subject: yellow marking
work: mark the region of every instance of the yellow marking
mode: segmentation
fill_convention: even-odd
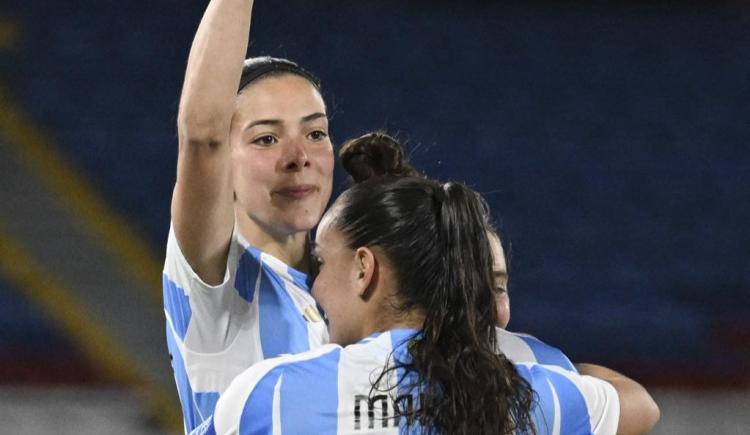
[[[314,306],[311,305],[306,307],[303,313],[303,318],[309,322],[321,322],[322,320],[317,310]]]
[[[169,395],[155,383],[148,381],[140,369],[135,365],[134,360],[121,351],[122,346],[108,333],[105,325],[89,315],[83,305],[57,280],[45,272],[13,237],[0,225],[0,273],[16,286],[25,296],[43,309],[80,347],[82,352],[94,363],[97,370],[105,380],[134,387],[134,391],[146,402],[151,417],[170,430],[179,430],[181,426],[181,416],[179,409]]]
[[[111,211],[91,183],[73,169],[52,144],[52,140],[42,132],[11,102],[10,97],[4,88],[0,85],[0,134],[6,137],[11,148],[60,200],[72,216],[82,221],[84,228],[92,232],[94,240],[100,242],[107,251],[123,265],[128,273],[142,286],[148,289],[153,301],[161,302],[161,279],[162,273],[161,262],[157,260],[147,244],[131,228],[129,222]]]

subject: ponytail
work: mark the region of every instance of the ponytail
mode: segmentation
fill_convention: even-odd
[[[534,431],[530,412],[533,394],[530,387],[503,354],[498,355],[495,331],[496,318],[490,244],[487,233],[487,206],[479,194],[460,183],[441,184],[426,178],[391,174],[381,168],[407,166],[400,145],[394,140],[368,136],[371,145],[364,146],[360,137],[341,150],[346,155],[366,156],[356,160],[358,166],[368,159],[377,163],[353,173],[353,180],[361,180],[341,195],[336,204],[337,212],[333,223],[345,236],[350,248],[377,245],[391,262],[398,284],[395,308],[403,313],[417,308],[426,314],[421,331],[409,341],[407,354],[395,355],[373,384],[373,392],[393,371],[401,382],[396,386],[399,396],[407,390],[415,400],[397,402],[399,415],[405,416],[407,424],[421,427],[425,433],[458,434],[503,434]],[[373,158],[372,148],[389,152],[377,152]],[[359,175],[374,174],[368,178]]]

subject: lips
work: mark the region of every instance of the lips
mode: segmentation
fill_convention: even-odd
[[[288,199],[297,200],[305,199],[313,194],[317,191],[317,187],[313,185],[293,185],[274,190],[274,193]]]

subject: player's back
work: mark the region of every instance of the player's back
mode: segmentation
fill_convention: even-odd
[[[218,403],[212,424],[203,426],[197,433],[239,434],[377,434],[386,435],[403,433],[407,420],[398,414],[397,409],[406,409],[418,399],[403,388],[409,381],[402,382],[403,370],[392,370],[380,379],[387,362],[392,363],[394,358],[404,362],[408,341],[417,331],[405,329],[376,334],[350,346],[327,345],[313,351],[263,361],[237,377]],[[619,409],[616,391],[605,382],[557,367],[528,363],[516,365],[517,370],[531,385],[539,397],[532,412],[538,434],[566,434],[615,433]],[[419,433],[418,428],[411,427],[408,433]]]

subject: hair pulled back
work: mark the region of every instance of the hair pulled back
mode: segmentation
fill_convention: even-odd
[[[345,142],[339,152],[340,163],[355,183],[361,182],[372,178],[386,175],[397,176],[420,176],[419,172],[410,164],[405,156],[403,147],[396,139],[381,131],[375,131]]]
[[[424,177],[416,177],[417,172],[404,160],[402,147],[392,138],[382,133],[373,133],[346,143],[340,155],[346,169],[358,183],[343,193],[337,201],[333,225],[343,233],[350,247],[378,246],[389,259],[399,284],[394,308],[404,311],[419,309],[426,313],[423,328],[408,344],[408,356],[397,358],[380,373],[377,384],[398,369],[400,384],[392,387],[418,394],[419,398],[398,411],[411,424],[419,425],[427,433],[458,434],[505,434],[517,431],[533,431],[530,412],[533,397],[530,387],[503,354],[498,355],[495,330],[496,316],[491,269],[491,250],[487,232],[487,206],[479,194],[459,182],[442,184]]]
[[[238,89],[239,93],[251,83],[260,79],[283,74],[291,74],[299,76],[305,79],[309,82],[321,93],[321,82],[315,75],[299,66],[298,64],[287,59],[267,56],[248,58],[244,62]]]

